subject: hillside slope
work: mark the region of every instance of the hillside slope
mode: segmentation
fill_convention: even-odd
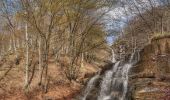
[[[33,57],[33,64],[30,66],[29,75],[31,83],[29,88],[29,92],[25,94],[25,92],[23,88],[24,84],[25,72],[25,61],[23,49],[19,51],[19,59],[16,59],[16,55],[12,53],[6,54],[0,61],[0,100],[69,100],[76,95],[79,94],[80,91],[86,83],[88,79],[92,77],[97,71],[101,70],[101,66],[107,62],[103,61],[108,59],[104,59],[107,54],[108,57],[109,53],[101,51],[99,57],[97,57],[99,61],[92,62],[88,62],[84,61],[84,67],[80,69],[80,72],[78,77],[77,80],[70,82],[67,78],[65,74],[65,68],[69,59],[69,56],[65,56],[61,57],[57,62],[53,56],[50,56],[49,63],[49,84],[48,86],[49,90],[46,94],[42,92],[43,87],[39,87],[38,85],[39,65],[37,61],[38,57],[36,56]]]

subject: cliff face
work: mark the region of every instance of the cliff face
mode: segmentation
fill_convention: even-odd
[[[159,37],[161,38],[156,38],[151,41],[151,44],[147,45],[140,53],[140,60],[131,70],[129,84],[129,96],[131,99],[132,100],[160,100],[163,98],[167,100],[170,100],[170,99],[166,99],[169,97],[164,97],[168,94],[167,92],[170,88],[170,37]],[[169,90],[169,94],[170,94],[170,92]]]

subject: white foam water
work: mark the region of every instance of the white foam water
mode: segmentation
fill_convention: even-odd
[[[112,79],[114,72],[115,74],[117,70],[120,62],[119,61],[117,62],[116,63],[111,70],[110,70],[106,72],[104,77],[103,78],[101,85],[100,96],[99,94],[98,100],[107,100],[106,97],[107,99],[109,95],[107,94],[109,94],[111,90],[110,89],[112,85]]]
[[[96,75],[90,79],[84,92],[84,96],[83,96],[82,100],[86,100],[87,97],[89,93],[90,93],[94,86],[94,84],[99,77],[98,73],[97,75]]]
[[[100,85],[100,91],[98,93],[97,100],[127,100],[128,85],[129,77],[129,72],[132,67],[134,63],[138,62],[140,58],[139,57],[139,53],[133,53],[130,58],[129,61],[130,62],[125,63],[118,61],[117,62],[114,58],[112,59],[113,63],[115,63],[111,69],[105,72],[104,76],[102,78]],[[97,75],[90,80],[85,91],[84,96],[82,100],[86,100],[87,97],[90,92],[94,87],[95,86],[94,84],[98,78],[99,77],[101,76]],[[112,54],[113,58],[114,56],[114,51]]]

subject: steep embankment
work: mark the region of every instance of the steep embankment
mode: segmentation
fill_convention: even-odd
[[[151,43],[144,48],[140,53],[141,57],[140,61],[131,69],[130,78],[129,93],[131,94],[128,96],[132,98],[129,100],[162,100],[160,99],[166,100],[170,100],[166,95],[170,94],[170,36],[163,36],[165,37],[161,37],[152,39]]]

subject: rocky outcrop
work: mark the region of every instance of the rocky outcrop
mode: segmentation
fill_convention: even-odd
[[[129,84],[129,99],[132,100],[170,100],[166,98],[167,93],[170,93],[170,51],[170,37],[168,36],[166,37],[161,37],[152,39],[151,43],[144,48],[140,53],[141,57],[140,61],[131,69]]]

